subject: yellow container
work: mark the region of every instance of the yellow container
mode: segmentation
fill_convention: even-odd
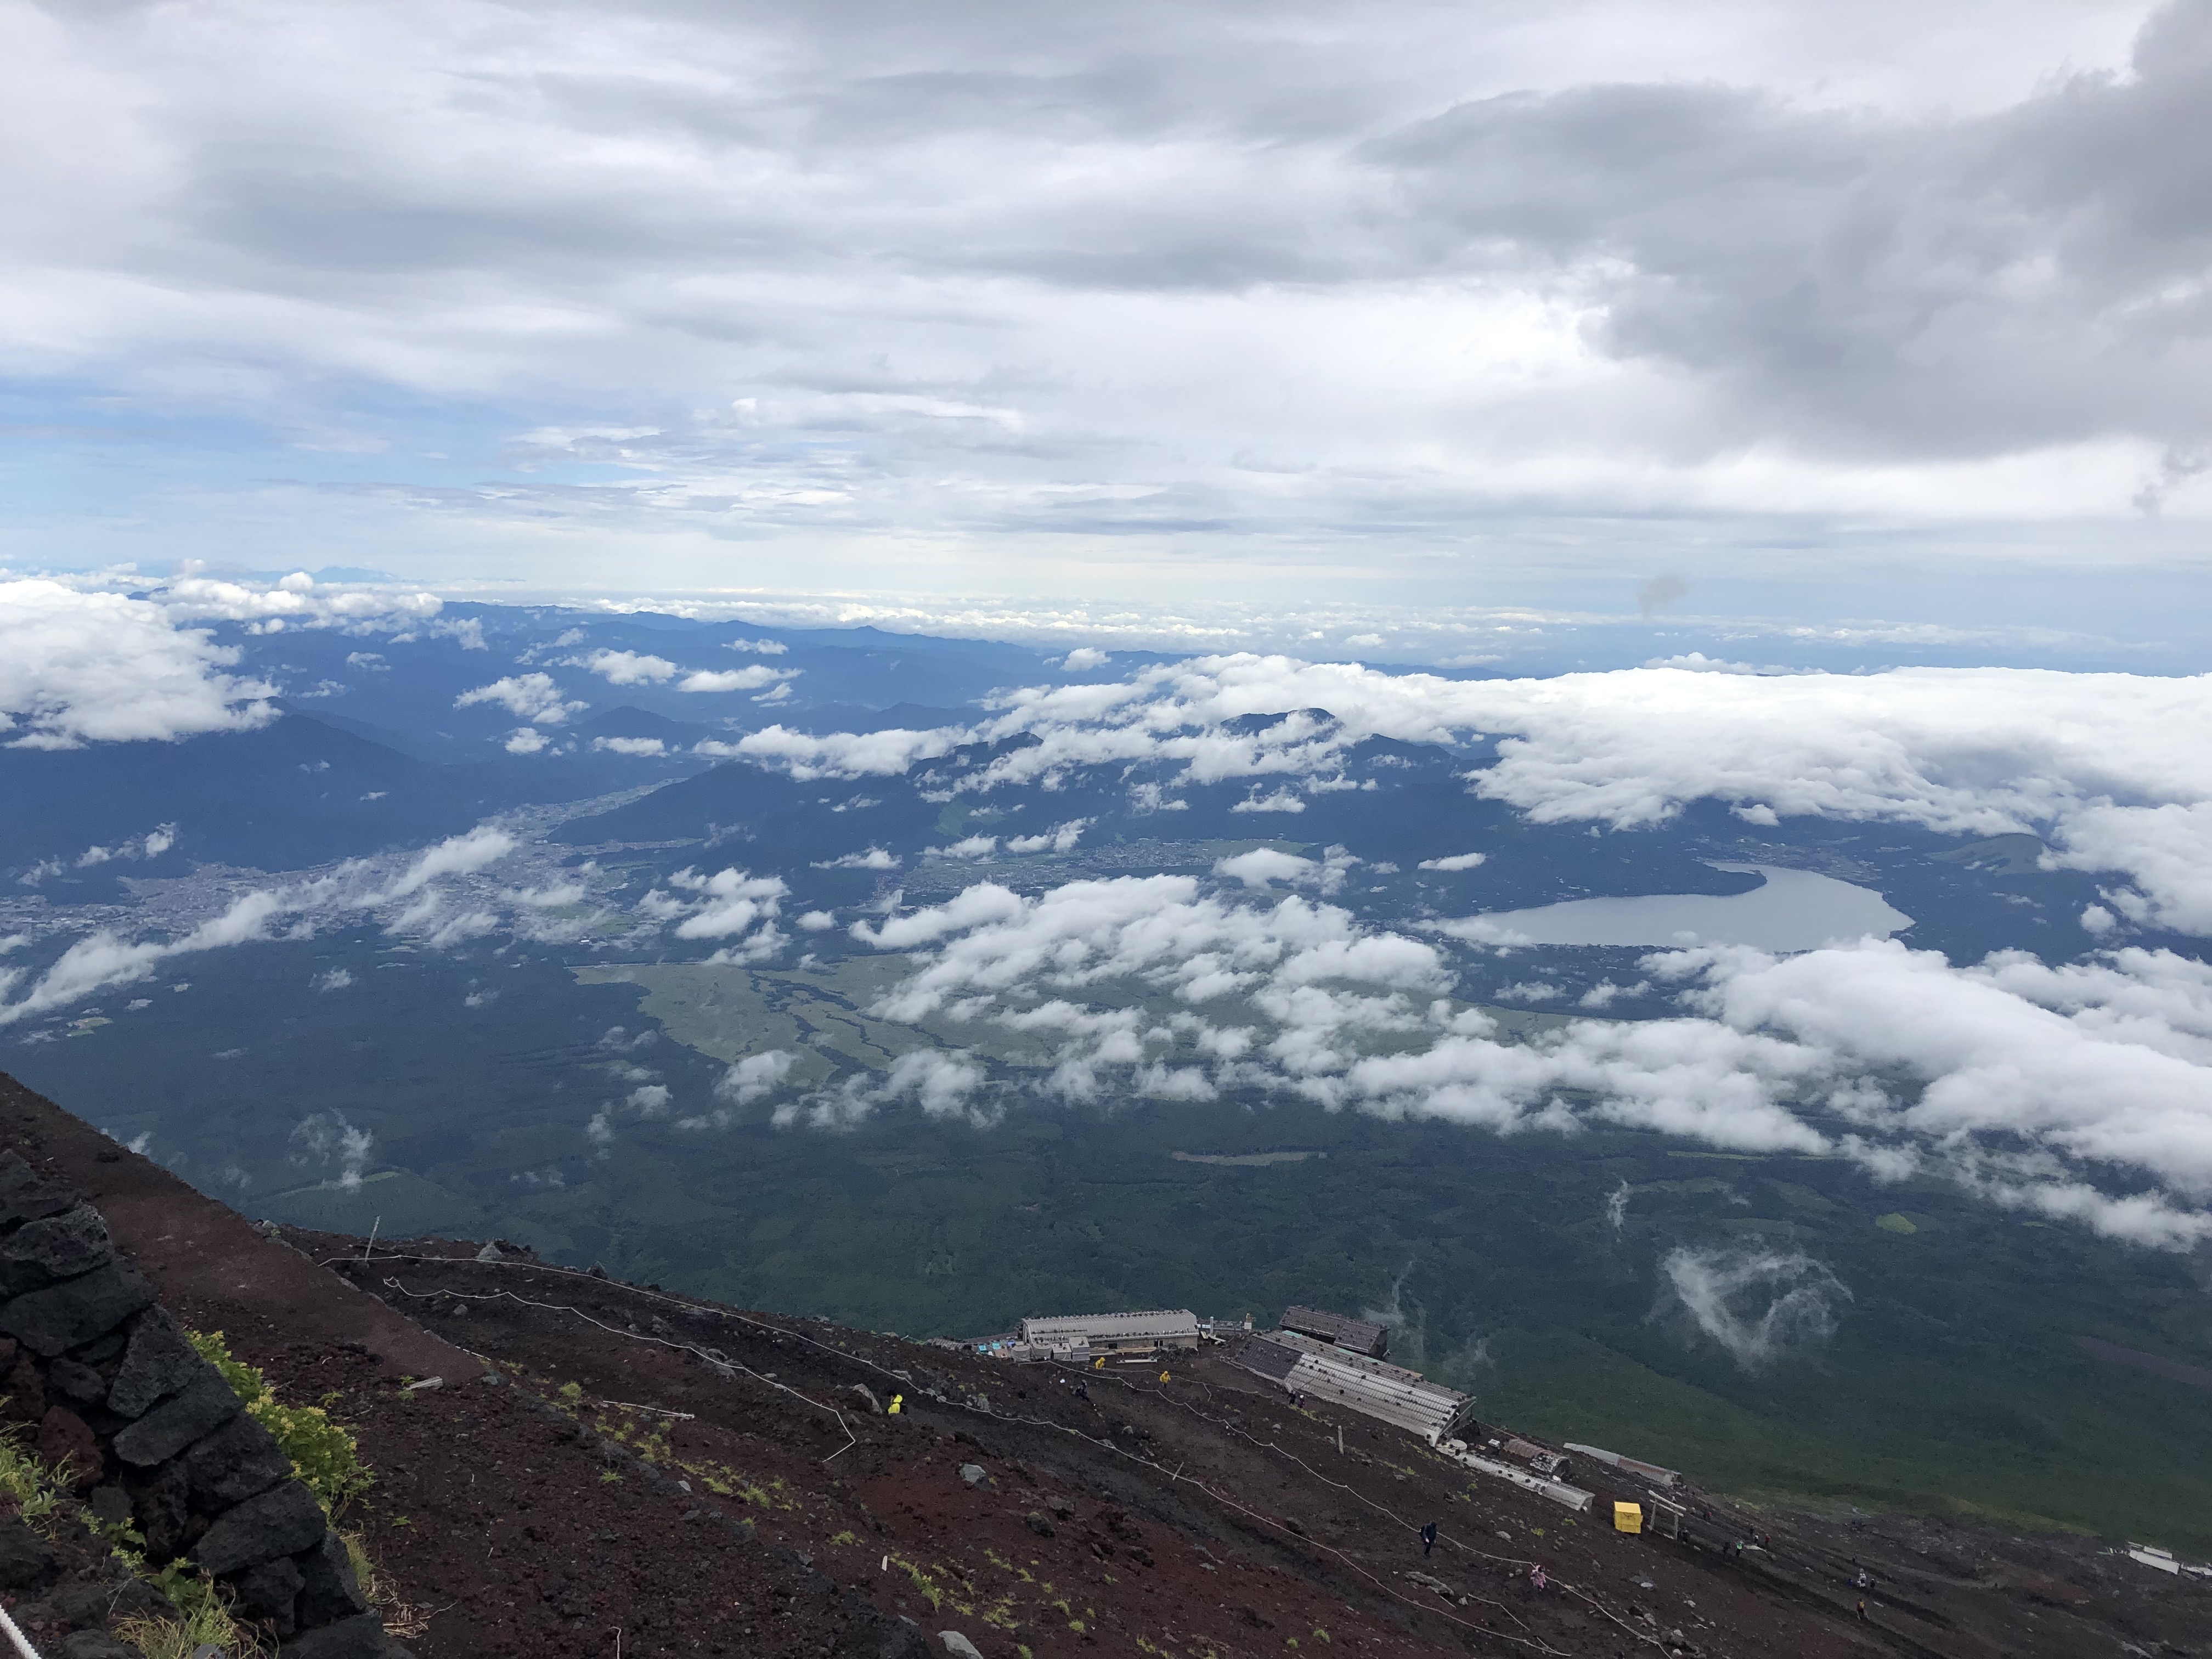
[[[1643,1515],[1640,1504],[1616,1502],[1613,1506],[1614,1526],[1617,1531],[1628,1534],[1640,1534],[1643,1529]]]

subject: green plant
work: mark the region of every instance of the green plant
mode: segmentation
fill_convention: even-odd
[[[179,1608],[179,1617],[173,1620],[140,1614],[117,1620],[114,1632],[149,1659],[190,1659],[204,1647],[211,1646],[228,1656],[245,1656],[265,1653],[267,1649],[249,1627],[241,1626],[208,1582],[181,1572],[172,1574],[176,1563],[153,1581],[167,1592]]]
[[[60,1499],[62,1489],[53,1473],[21,1443],[27,1431],[20,1425],[0,1429],[0,1494],[13,1499],[23,1519],[33,1522],[52,1512]]]
[[[297,1477],[311,1490],[327,1514],[335,1516],[355,1498],[374,1485],[374,1478],[362,1461],[355,1436],[319,1406],[292,1407],[279,1401],[264,1373],[230,1354],[222,1332],[187,1334],[197,1351],[222,1373],[245,1406],[248,1414],[267,1429],[293,1462]]]

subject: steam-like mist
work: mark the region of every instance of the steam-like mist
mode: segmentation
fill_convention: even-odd
[[[1669,1252],[1661,1261],[1662,1271],[1674,1297],[1704,1334],[1723,1346],[1745,1371],[1755,1371],[1826,1341],[1837,1325],[1836,1303],[1852,1299],[1850,1291],[1824,1266],[1802,1253],[1759,1249],[1681,1247]]]

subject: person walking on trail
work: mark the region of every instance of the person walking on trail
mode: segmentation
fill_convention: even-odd
[[[1540,1564],[1532,1565],[1530,1576],[1533,1585],[1538,1590],[1543,1590],[1547,1586],[1547,1581],[1545,1571]]]
[[[1431,1553],[1438,1535],[1438,1528],[1437,1522],[1431,1522],[1421,1527],[1419,1534],[1423,1546],[1423,1553],[1425,1559]]]
[[[1856,1603],[1856,1615],[1858,1622],[1869,1622],[1866,1601],[1861,1597]]]

